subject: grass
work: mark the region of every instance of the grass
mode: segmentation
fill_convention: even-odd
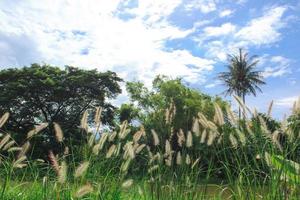
[[[189,200],[196,199],[297,199],[300,195],[299,187],[300,181],[300,157],[298,153],[300,148],[300,136],[297,132],[298,127],[290,126],[284,121],[276,131],[270,132],[266,119],[254,113],[250,113],[252,119],[238,120],[234,113],[228,109],[225,113],[215,104],[215,116],[213,121],[209,121],[202,113],[195,119],[192,131],[185,133],[181,132],[174,134],[166,127],[167,137],[160,136],[153,130],[147,133],[142,126],[138,132],[131,132],[126,120],[113,133],[103,133],[98,137],[99,132],[101,109],[97,109],[95,120],[97,133],[89,133],[87,121],[88,115],[86,111],[81,121],[82,133],[88,135],[85,146],[69,147],[64,143],[63,132],[57,123],[55,127],[57,141],[66,148],[63,153],[55,155],[49,151],[49,161],[27,159],[30,139],[45,128],[46,124],[37,127],[28,134],[28,140],[23,146],[18,147],[8,133],[4,133],[0,145],[2,156],[0,172],[0,194],[2,199],[103,199],[107,200],[128,199],[140,200],[169,199]],[[7,113],[0,120],[1,127],[8,118]],[[294,111],[294,116],[300,112],[300,102]],[[244,105],[240,105],[245,112],[248,108]],[[168,122],[173,117],[166,116]]]

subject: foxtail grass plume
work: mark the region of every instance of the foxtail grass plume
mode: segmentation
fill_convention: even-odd
[[[119,136],[120,139],[124,139],[127,135],[129,132],[127,130],[128,123],[126,119],[125,121],[123,121],[120,127]]]
[[[88,131],[88,111],[86,110],[83,114],[82,118],[81,119],[80,127],[86,131],[87,133]]]
[[[172,154],[169,154],[165,160],[165,164],[170,167],[172,164]]]
[[[54,122],[53,125],[54,123],[54,127],[56,139],[58,142],[62,142],[63,140],[63,132],[59,124]]]
[[[176,157],[176,163],[177,165],[181,165],[182,164],[182,160],[181,153],[182,152],[178,151]]]
[[[25,156],[23,156],[17,159],[17,160],[13,162],[13,168],[22,168],[26,166],[28,164],[22,163],[28,158]]]
[[[155,146],[159,145],[159,138],[155,130],[151,129],[151,133],[153,137],[153,145]]]
[[[93,188],[91,184],[87,183],[89,184],[87,184],[83,186],[78,189],[75,195],[75,197],[80,198],[92,192],[93,192]]]
[[[185,141],[185,137],[184,133],[182,129],[181,130],[180,128],[179,133],[177,133],[177,142],[180,147],[182,147],[182,146]]]
[[[21,151],[23,149],[20,147],[12,147],[7,150],[9,152]]]
[[[133,146],[133,142],[131,141],[127,142],[124,146],[124,150],[125,150],[124,152],[123,159],[125,159],[125,160],[129,158],[132,159],[136,158],[135,157],[135,154]]]
[[[8,119],[10,114],[7,112],[0,118],[0,128],[5,124]]]
[[[15,144],[15,140],[14,142],[13,140],[9,142],[4,145],[3,150],[4,151],[6,151],[7,150]],[[0,147],[0,149],[1,149],[1,148]]]
[[[222,110],[218,104],[216,103],[214,103],[215,113],[216,119],[216,123],[219,125],[223,125],[225,123],[224,120],[224,116]]]
[[[191,159],[188,153],[186,156],[186,159],[185,160],[187,165],[190,165],[191,163]]]
[[[39,133],[39,132],[48,127],[49,124],[47,123],[43,123],[37,126],[32,130],[27,133],[27,139],[28,139]]]
[[[232,125],[237,125],[237,117],[236,116],[231,109],[230,106],[226,106],[226,110],[227,116],[229,120]]]
[[[192,132],[198,137],[200,135],[200,131],[199,120],[197,117],[195,120],[194,118],[194,122],[192,128]]]
[[[140,139],[141,138],[143,133],[141,131],[138,131],[133,135],[133,139],[134,143],[137,143]]]
[[[114,154],[116,149],[116,145],[114,144],[112,145],[111,145],[106,154],[106,158],[111,158],[113,154]]]
[[[156,165],[152,166],[152,167],[148,169],[148,173],[152,173],[152,172],[157,170],[159,167],[159,165]]]
[[[133,184],[133,180],[131,179],[129,179],[125,181],[122,183],[122,188],[126,189],[130,188]]]
[[[208,132],[208,136],[207,143],[205,143],[209,146],[211,146],[212,145],[214,141],[217,136],[217,133],[214,131],[210,131]]]
[[[20,157],[24,156],[26,154],[30,147],[30,143],[28,142],[27,142],[23,144],[22,147],[22,148],[19,153],[17,157],[19,158]]]
[[[206,129],[204,130],[203,131],[201,135],[200,143],[205,143],[206,137],[207,137],[207,133]]]
[[[121,169],[120,167],[121,171],[121,172],[125,172],[125,174],[128,170],[130,164],[132,160],[130,159],[125,160],[121,165]]]
[[[193,143],[193,140],[191,131],[188,131],[186,143],[186,147],[189,147],[187,148],[192,147]]]
[[[143,150],[146,145],[144,144],[139,145],[135,150],[135,153],[138,154]]]
[[[242,144],[243,145],[247,144],[246,143],[246,139],[245,134],[238,129],[236,129],[236,130],[239,140]]]
[[[171,146],[169,140],[166,140],[165,147],[165,154],[168,155],[172,154],[172,151]]]
[[[62,184],[65,183],[67,176],[67,165],[65,161],[62,161],[61,166],[59,168],[58,178],[58,182]]]
[[[230,134],[229,137],[229,139],[231,143],[234,148],[237,148],[238,144],[237,140],[233,134]]]
[[[57,174],[59,174],[59,172],[60,168],[57,160],[52,150],[49,150],[48,157],[51,165]]]
[[[10,140],[11,136],[8,134],[7,133],[1,141],[0,144],[0,151],[4,145]]]
[[[268,108],[267,114],[270,118],[272,110],[274,101],[272,100]]]
[[[115,140],[117,133],[115,130],[114,132],[110,134],[108,140],[109,142],[113,142]]]
[[[94,120],[96,126],[96,130],[98,133],[101,123],[101,119],[102,107],[96,107],[96,110]]]
[[[89,166],[89,162],[87,161],[86,161],[82,163],[76,168],[74,175],[75,179],[76,178],[83,176],[84,174],[87,170]]]

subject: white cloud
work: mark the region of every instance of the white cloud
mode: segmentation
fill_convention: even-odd
[[[224,10],[219,13],[219,17],[227,17],[233,14],[234,11],[229,9],[226,9]]]
[[[207,37],[215,37],[227,35],[235,32],[236,28],[235,25],[234,25],[230,23],[225,23],[218,27],[208,27],[204,28],[204,36]]]
[[[280,7],[275,7],[270,9],[261,17],[252,19],[248,25],[236,33],[235,37],[240,40],[246,42],[250,44],[257,45],[269,44],[278,41],[281,35],[279,31],[284,25],[284,22],[282,21],[282,17],[287,8],[283,6],[278,6]]]
[[[190,29],[182,29],[168,22],[168,18],[181,3],[181,0],[140,0],[136,6],[130,6],[128,1],[116,0],[109,1],[103,0],[92,0],[83,2],[78,0],[52,1],[32,1],[27,2],[21,1],[1,1],[0,6],[1,27],[0,34],[0,51],[1,58],[0,65],[11,66],[19,66],[41,61],[62,66],[67,64],[87,68],[97,68],[101,70],[111,70],[115,71],[128,80],[136,79],[141,80],[149,85],[153,77],[159,73],[175,77],[180,76],[191,82],[204,78],[202,74],[206,71],[212,70],[214,62],[210,60],[194,56],[187,50],[166,50],[164,44],[169,39],[184,38],[195,31],[195,27]],[[130,19],[124,19],[117,17],[121,14],[130,15]]]
[[[268,66],[264,68],[263,75],[265,78],[272,77],[280,77],[290,73],[291,71],[290,66],[291,60],[282,56],[274,56],[268,57],[270,56],[266,56],[262,57],[260,66],[266,65]]]
[[[294,103],[298,100],[299,96],[290,96],[292,97],[287,97],[279,99],[273,102],[276,104],[276,105],[284,107],[292,107]]]
[[[189,11],[192,10],[198,10],[203,13],[205,14],[208,13],[215,11],[217,8],[216,1],[214,0],[192,0],[192,1],[185,5],[185,9]]]

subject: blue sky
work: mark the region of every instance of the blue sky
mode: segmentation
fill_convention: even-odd
[[[293,103],[300,94],[300,61],[299,57],[300,47],[300,0],[144,0],[47,0],[43,1],[35,0],[23,1],[19,0],[1,0],[0,5],[0,68],[18,67],[35,63],[47,63],[60,66],[71,65],[89,69],[96,68],[101,71],[108,70],[116,71],[121,77],[127,80],[141,80],[149,87],[153,78],[160,73],[174,78],[182,77],[189,86],[213,95],[221,95],[224,88],[220,82],[216,79],[217,73],[225,69],[227,54],[236,52],[240,46],[253,55],[259,55],[260,62],[257,69],[262,71],[268,85],[262,86],[263,92],[256,97],[247,97],[247,101],[250,107],[255,107],[260,111],[265,111],[271,100],[275,101],[273,115],[278,118],[282,118],[285,113],[289,113]],[[116,102],[120,102],[128,100],[125,91]]]

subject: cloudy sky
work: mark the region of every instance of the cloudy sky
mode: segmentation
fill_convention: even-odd
[[[275,100],[274,114],[278,119],[290,111],[292,103],[300,94],[300,0],[144,0],[13,0],[0,0],[0,69],[11,67],[19,67],[33,63],[46,63],[60,66],[71,65],[89,69],[96,68],[101,71],[110,70],[115,71],[123,78],[127,80],[140,80],[151,86],[151,80],[158,74],[163,74],[174,78],[182,77],[189,86],[200,90],[208,94],[221,95],[224,88],[216,78],[217,73],[225,69],[227,54],[236,52],[237,48],[242,47],[251,54],[260,55],[260,62],[257,69],[263,71],[267,85],[262,87],[263,93],[255,97],[247,97],[249,105],[265,112],[270,101]],[[120,96],[119,101],[126,100],[126,93]]]

